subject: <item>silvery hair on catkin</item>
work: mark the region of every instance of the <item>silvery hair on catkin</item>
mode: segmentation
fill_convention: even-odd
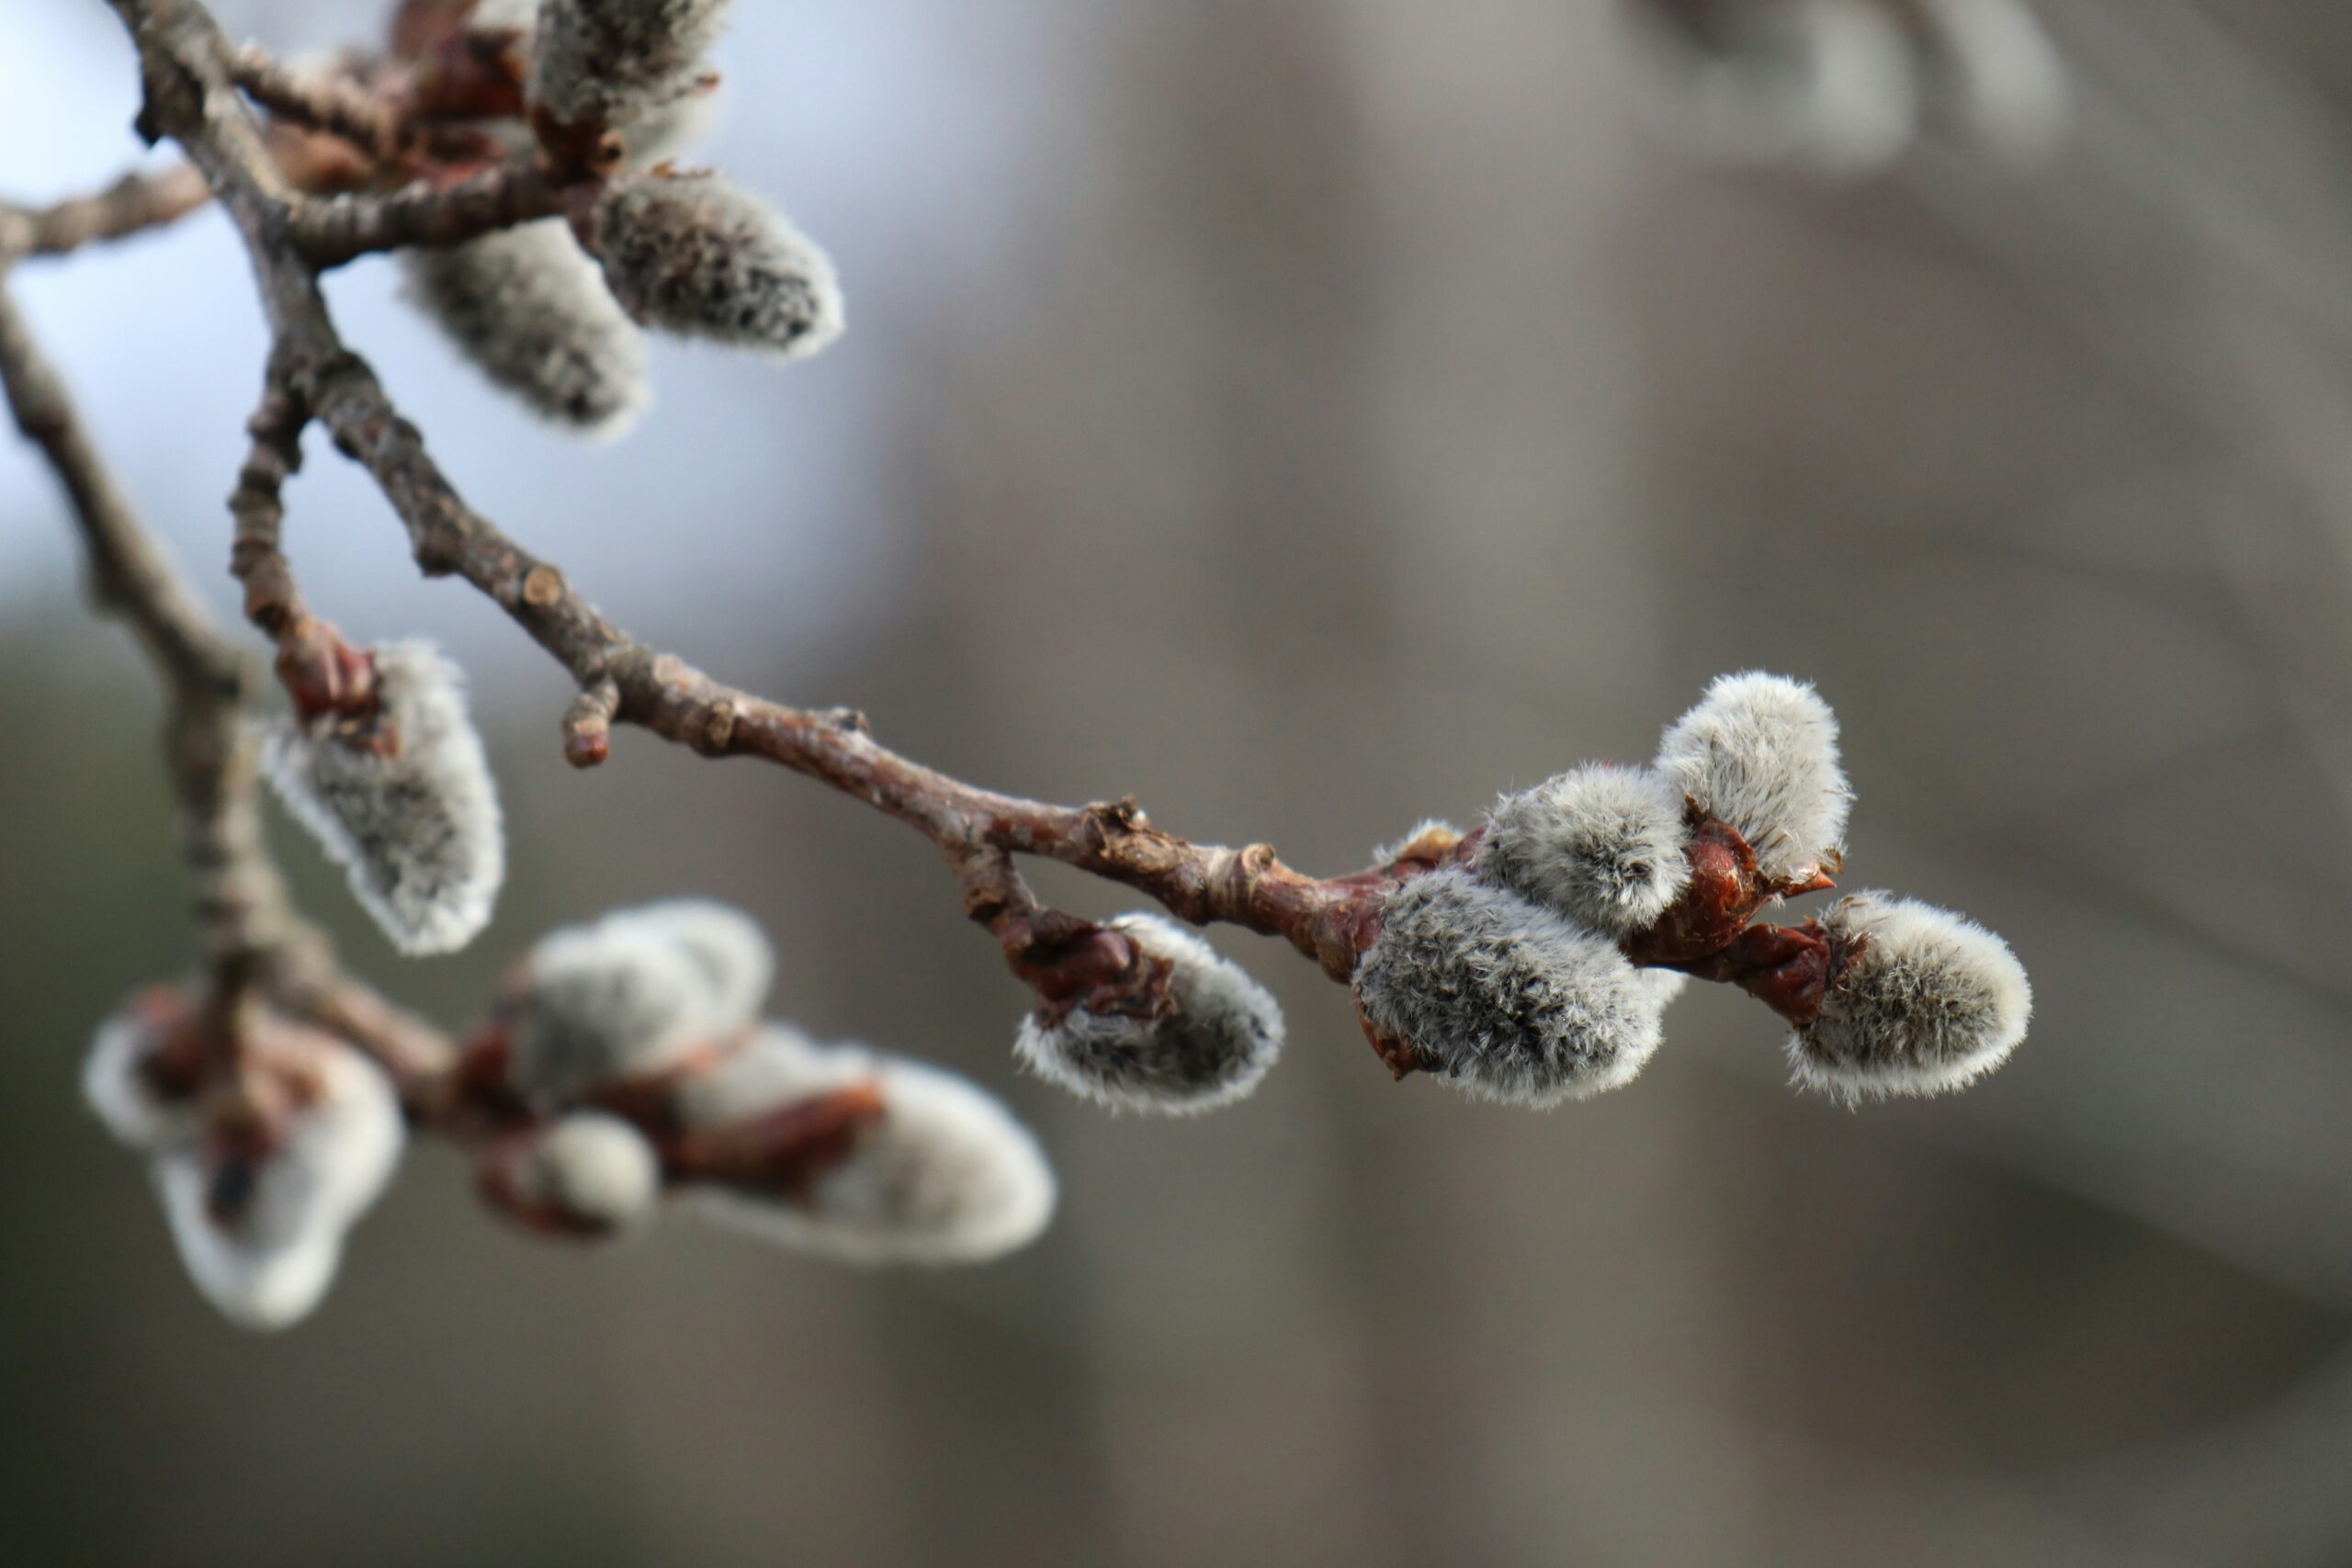
[[[725,26],[729,0],[543,0],[534,32],[529,87],[534,103],[568,123],[619,126],[651,115],[694,90],[705,69],[705,57]]]
[[[1792,1075],[1800,1085],[1843,1098],[1933,1095],[1958,1089],[2001,1065],[2024,1037],[2031,1010],[2031,987],[2021,965],[2002,939],[1964,917],[1913,900],[1870,891],[1844,898],[1820,918],[1820,925],[1831,946],[1833,969],[1819,1019],[1797,1030],[1787,1044]]]
[[[670,333],[798,358],[816,354],[838,337],[845,321],[841,293],[831,261],[818,246],[767,204],[715,175],[655,172],[616,179],[598,201],[590,231],[611,293],[639,323]]]
[[[850,1156],[796,1199],[710,1187],[689,1190],[695,1205],[714,1219],[794,1247],[853,1264],[981,1262],[1024,1246],[1044,1231],[1056,1205],[1057,1185],[1035,1138],[994,1097],[961,1077],[915,1060],[855,1045],[818,1045],[789,1026],[771,1023],[711,1067],[681,1083],[678,1103],[689,1127],[723,1125],[861,1084],[876,1086],[885,1105],[881,1119],[861,1129]]]
[[[600,268],[582,253],[562,219],[547,219],[446,248],[413,248],[400,254],[407,299],[435,323],[452,344],[492,382],[543,417],[561,426],[603,438],[621,434],[650,399],[650,361],[639,332],[606,288]]]
[[[1839,762],[1836,716],[1810,685],[1783,677],[1752,671],[1719,677],[1696,705],[1665,732],[1657,767],[1669,783],[1738,831],[1754,850],[1760,871],[1774,882],[1796,881],[1838,863],[1852,794]]]
[[[1417,1051],[1432,1070],[1477,1098],[1542,1108],[1589,1097],[1632,1081],[1659,1043],[1666,991],[1648,983],[1610,941],[1457,867],[1414,876],[1387,899],[1380,934],[1358,963],[1353,985],[1364,1016],[1382,1035]]]
[[[1191,931],[1159,915],[1131,914],[1109,922],[1149,958],[1170,965],[1164,1012],[1148,1019],[1078,1007],[1056,1016],[1042,1008],[1024,1018],[1016,1039],[1015,1057],[1040,1077],[1113,1110],[1169,1114],[1196,1113],[1231,1104],[1252,1092],[1279,1055],[1284,1027],[1279,1006],[1262,986]]]
[[[265,771],[287,809],[347,872],[352,893],[400,952],[413,955],[449,953],[466,945],[488,922],[505,872],[503,836],[496,789],[483,748],[467,711],[462,673],[428,643],[404,642],[372,649],[379,733],[391,742],[383,748],[346,739],[332,716],[310,725],[291,716],[269,732],[262,752]]]
[[[1507,796],[1494,808],[1474,863],[1479,877],[1606,936],[1621,937],[1651,926],[1680,897],[1690,882],[1683,792],[1652,769],[1590,765],[1562,774],[1531,790]]]

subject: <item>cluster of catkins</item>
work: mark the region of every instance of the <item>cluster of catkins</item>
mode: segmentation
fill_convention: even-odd
[[[482,1129],[481,1187],[499,1209],[535,1229],[602,1237],[642,1229],[671,1194],[706,1214],[813,1254],[858,1263],[979,1261],[1026,1244],[1043,1229],[1056,1202],[1055,1180],[1034,1138],[992,1098],[967,1081],[912,1060],[853,1046],[820,1046],[786,1024],[761,1021],[774,961],[763,934],[742,915],[713,904],[684,900],[612,914],[594,925],[548,935],[518,967],[479,1055],[518,1111],[514,1130]],[[120,1141],[149,1156],[183,1262],[205,1296],[234,1324],[278,1328],[307,1315],[332,1283],[346,1233],[382,1192],[404,1146],[405,1126],[397,1091],[383,1071],[346,1042],[266,1012],[244,1021],[229,1054],[176,992],[158,989],[135,999],[100,1030],[85,1066],[85,1096]]]
[[[1627,1084],[1658,1047],[1664,1010],[1687,979],[1675,968],[1636,964],[1692,890],[1694,844],[1704,822],[1725,824],[1744,840],[1756,905],[1824,886],[1838,866],[1851,794],[1839,763],[1835,716],[1808,685],[1753,672],[1724,678],[1667,733],[1651,767],[1586,766],[1501,800],[1474,835],[1426,824],[1391,861],[1399,874],[1353,973],[1355,997],[1368,1031],[1388,1055],[1484,1099],[1544,1108]],[[2024,971],[1997,937],[1957,915],[1880,892],[1848,896],[1799,931],[1821,961],[1819,991],[1788,1041],[1788,1062],[1799,1084],[1848,1098],[1950,1091],[1999,1065],[2022,1039],[2031,1001]],[[1166,977],[1160,1003],[1105,1013],[1043,1007],[1023,1023],[1016,1052],[1039,1075],[1117,1109],[1182,1111],[1225,1105],[1252,1089],[1274,1060],[1283,1025],[1272,999],[1231,964],[1167,920],[1139,914],[1114,923]],[[1693,948],[1681,959],[1699,968],[1709,954]]]
[[[380,1068],[347,1043],[265,1010],[243,1021],[234,1061],[214,1055],[212,1028],[177,991],[161,987],[135,998],[100,1029],[84,1066],[85,1098],[118,1140],[147,1156],[180,1257],[201,1292],[231,1321],[252,1329],[279,1328],[306,1316],[323,1296],[339,1267],[345,1235],[381,1193],[400,1158],[406,1130],[395,1089]]]
[[[674,171],[666,161],[690,149],[706,129],[715,83],[704,62],[729,10],[724,0],[481,0],[464,25],[505,42],[525,59],[530,116],[542,123],[616,131],[624,149],[621,167],[576,219],[546,218],[452,247],[403,252],[408,296],[492,382],[559,425],[597,435],[616,435],[650,400],[650,373],[639,327],[798,358],[817,353],[841,333],[844,314],[834,273],[827,256],[769,205],[713,174]],[[531,134],[521,119],[483,127],[523,149]]]
[[[650,1217],[660,1190],[658,1138],[667,1136],[686,1146],[853,1089],[870,1091],[877,1114],[858,1123],[842,1158],[763,1168],[753,1138],[744,1157],[684,1190],[709,1215],[823,1255],[853,1262],[979,1262],[1026,1244],[1043,1229],[1055,1205],[1055,1180],[1035,1142],[996,1100],[966,1080],[910,1059],[851,1045],[819,1045],[788,1024],[761,1020],[774,964],[765,938],[749,919],[718,905],[685,899],[627,911],[542,939],[523,964],[495,1021],[510,1083],[545,1123],[492,1148],[492,1185],[560,1228],[594,1235],[628,1229]],[[611,1113],[619,1105],[635,1108],[635,1124]]]
[[[1708,154],[1743,162],[1797,164],[1831,175],[1866,175],[1894,163],[1929,127],[2010,164],[2031,164],[2052,152],[2070,119],[2071,95],[2064,62],[2027,0],[1626,0],[1669,109],[1664,124]]]

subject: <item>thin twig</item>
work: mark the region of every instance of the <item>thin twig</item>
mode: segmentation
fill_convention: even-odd
[[[411,1096],[429,1099],[455,1065],[456,1048],[429,1026],[379,997],[341,971],[325,939],[295,913],[261,834],[254,738],[245,715],[252,677],[246,660],[215,622],[135,511],[85,430],[64,386],[5,288],[5,270],[0,270],[0,383],[19,430],[40,450],[61,479],[89,558],[92,586],[99,604],[128,622],[166,684],[165,756],[181,821],[182,853],[196,879],[195,911],[204,941],[213,998],[231,1011],[235,998],[258,986],[290,1011],[334,1029],[386,1065]]]
[[[797,709],[724,685],[681,659],[655,650],[616,626],[573,590],[559,568],[531,554],[466,503],[365,363],[343,343],[318,285],[319,251],[294,238],[300,199],[284,187],[233,88],[230,50],[209,14],[193,0],[113,0],[141,45],[149,91],[146,125],[180,141],[229,210],[252,254],[284,384],[332,432],[340,449],[369,471],[409,531],[413,557],[426,575],[458,575],[492,600],[569,671],[584,693],[617,692],[613,716],[707,756],[756,756],[813,777],[919,829],[937,846],[960,876],[968,914],[1035,960],[1069,939],[1078,923],[1039,908],[1011,866],[1012,854],[1046,856],[1140,890],[1193,923],[1227,921],[1287,939],[1340,979],[1351,973],[1378,897],[1363,878],[1322,882],[1284,867],[1263,844],[1238,850],[1193,844],[1155,829],[1132,801],[1076,807],[1044,804],[976,788],[891,751],[842,715]],[[424,193],[407,208],[424,228],[432,196]]]
[[[203,176],[191,165],[182,164],[152,174],[128,173],[102,191],[35,210],[0,203],[0,256],[47,256],[65,254],[90,243],[118,240],[168,224],[209,203],[211,192]]]

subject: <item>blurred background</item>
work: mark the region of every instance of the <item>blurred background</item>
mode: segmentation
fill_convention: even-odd
[[[1686,0],[1640,28],[1602,0],[804,0],[740,8],[715,163],[784,202],[841,264],[854,325],[829,355],[791,368],[665,346],[656,411],[621,445],[573,446],[493,396],[402,306],[380,261],[336,276],[342,320],[474,500],[639,632],[763,693],[867,709],[886,741],[978,782],[1069,802],[1135,792],[1163,826],[1339,872],[1403,829],[1593,757],[1637,761],[1713,673],[1755,665],[1815,679],[1843,716],[1857,789],[1848,878],[1966,910],[2007,935],[2034,976],[2039,1015],[2018,1058],[1965,1097],[1847,1111],[1785,1089],[1773,1020],[1739,996],[1697,987],[1638,1085],[1545,1116],[1479,1106],[1378,1068],[1340,992],[1273,943],[1220,932],[1285,1001],[1290,1060],[1240,1109],[1182,1124],[1109,1119],[1012,1073],[1019,991],[914,836],[798,780],[628,737],[594,775],[560,762],[560,673],[463,588],[419,581],[384,505],[314,436],[288,535],[313,601],[358,637],[434,636],[470,668],[514,832],[501,921],[459,958],[397,961],[281,818],[282,853],[357,969],[453,1025],[537,931],[618,903],[695,890],[754,911],[783,949],[778,1008],[816,1032],[933,1055],[1004,1094],[1042,1134],[1067,1192],[1042,1246],[972,1273],[846,1273],[678,1221],[615,1252],[569,1251],[491,1224],[447,1149],[419,1148],[316,1319],[271,1341],[227,1329],[183,1282],[141,1172],[81,1111],[74,1075],[95,1021],[191,954],[153,735],[157,692],[119,628],[89,621],[51,475],[0,442],[0,1184],[8,1194],[0,1340],[0,1558],[64,1563],[412,1564],[2342,1564],[2352,1557],[2352,988],[2344,956],[2352,798],[2352,12],[2338,0],[2032,0],[2064,73],[2002,135],[1950,58],[1917,61],[1917,115],[1860,112],[1861,140],[1727,139],[1724,84],[1752,44]],[[210,213],[161,236],[22,273],[17,287],[140,499],[228,614],[226,495],[259,377],[260,327],[239,249]],[[126,49],[96,0],[37,0],[0,19],[0,189],[33,201],[103,182],[135,152]],[[227,25],[290,51],[346,41],[376,6],[224,0]],[[1116,890],[1046,872],[1046,890],[1088,914],[1117,910]]]

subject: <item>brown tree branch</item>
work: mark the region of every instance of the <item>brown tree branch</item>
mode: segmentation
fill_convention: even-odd
[[[103,191],[35,210],[0,203],[0,262],[10,256],[41,256],[62,254],[90,243],[121,239],[170,223],[205,205],[212,194],[203,176],[192,165],[179,164],[153,174],[127,173]]]
[[[724,685],[679,658],[656,651],[614,625],[572,589],[559,568],[531,554],[465,502],[367,365],[342,342],[318,285],[319,255],[299,237],[301,198],[284,188],[235,91],[230,50],[208,13],[193,0],[114,0],[140,45],[148,91],[145,128],[178,141],[230,211],[248,246],[275,342],[273,362],[286,389],[331,430],[341,451],[368,469],[408,530],[414,558],[427,576],[458,575],[492,600],[570,671],[592,703],[580,718],[592,738],[601,710],[707,756],[753,756],[798,771],[918,829],[940,849],[963,883],[967,912],[997,933],[1024,974],[1083,945],[1094,929],[1037,906],[1011,863],[1013,854],[1043,855],[1136,888],[1193,923],[1227,921],[1287,939],[1339,979],[1350,975],[1379,895],[1363,878],[1324,883],[1284,867],[1263,844],[1239,850],[1193,844],[1154,829],[1132,801],[1069,807],[979,790],[888,750],[849,715],[797,709]],[[1085,963],[1128,962],[1124,938],[1108,938],[1112,952]],[[596,749],[591,738],[571,748],[577,758]]]
[[[262,838],[254,742],[246,716],[251,671],[139,517],[79,421],[62,380],[33,338],[0,273],[0,383],[19,430],[43,453],[62,482],[89,558],[92,585],[99,604],[126,620],[167,685],[165,755],[181,825],[182,853],[196,879],[195,907],[215,999],[225,1017],[250,989],[266,988],[290,1010],[335,1030],[381,1060],[407,1089],[427,1094],[456,1060],[447,1040],[342,973],[324,937],[295,913]]]
[[[593,199],[600,182],[562,179],[529,163],[512,163],[480,170],[447,185],[413,184],[388,194],[349,194],[294,201],[287,217],[287,231],[292,244],[313,267],[331,268],[366,254],[413,246],[443,247],[455,245],[533,220],[566,215]]]
[[[284,482],[301,466],[300,437],[308,422],[308,411],[273,378],[247,427],[253,443],[227,505],[236,525],[232,551],[232,572],[244,587],[244,612],[249,621],[276,643],[309,615],[281,546]]]
[[[413,142],[412,133],[396,103],[344,76],[299,73],[282,65],[258,46],[248,44],[235,52],[231,61],[232,78],[240,89],[271,114],[311,129],[338,136],[381,163],[401,155]]]
[[[808,775],[915,829],[933,843],[956,876],[966,914],[997,936],[1012,969],[1051,1006],[1083,999],[1118,1003],[1146,994],[1155,973],[1128,938],[1040,904],[1018,874],[1016,855],[1046,857],[1137,890],[1193,924],[1227,922],[1286,940],[1344,985],[1376,932],[1387,896],[1403,878],[1430,865],[1411,860],[1325,881],[1292,870],[1263,843],[1237,848],[1193,843],[1156,829],[1132,800],[1065,807],[1010,796],[965,784],[882,747],[854,713],[797,709],[723,684],[678,657],[653,649],[611,622],[573,589],[557,566],[534,555],[468,505],[367,365],[340,337],[319,286],[322,268],[367,249],[470,236],[587,199],[596,182],[508,164],[461,186],[320,202],[288,188],[236,90],[239,64],[200,0],[112,0],[139,45],[147,93],[141,130],[177,141],[230,213],[247,247],[271,333],[270,397],[325,424],[342,453],[368,470],[407,530],[414,560],[427,576],[458,576],[492,601],[570,672],[582,692],[564,718],[565,755],[578,766],[604,760],[613,722],[630,723],[708,757],[753,756]],[[1732,969],[1710,960],[1774,896],[1807,889],[1763,886],[1738,836],[1718,823],[1723,843],[1701,835],[1723,864],[1695,863],[1693,893],[1657,928],[1627,943],[1634,960],[1739,984],[1792,1020],[1818,1006],[1824,966],[1802,931],[1750,952]],[[258,424],[256,456],[239,491],[245,562],[264,583],[262,625],[287,635],[274,491],[285,455],[268,450]],[[1476,838],[1448,844],[1442,860],[1467,856]]]

